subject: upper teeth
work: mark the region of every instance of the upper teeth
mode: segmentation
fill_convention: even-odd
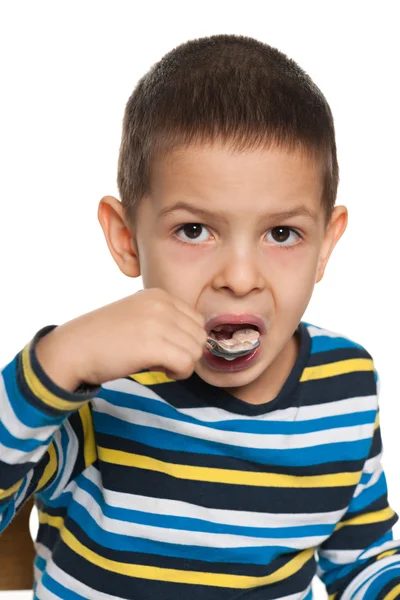
[[[219,325],[215,327],[213,327],[214,332],[215,331],[221,331],[223,329],[229,331],[233,331],[234,328],[230,325]]]
[[[235,325],[228,324],[224,324],[218,325],[212,328],[212,330],[217,331],[226,330],[224,331],[232,332],[236,330],[239,324],[239,327],[241,324],[239,323]],[[248,325],[250,324],[243,324],[243,328],[248,328]]]

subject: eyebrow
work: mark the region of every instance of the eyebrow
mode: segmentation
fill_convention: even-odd
[[[211,211],[195,206],[183,201],[179,201],[171,206],[163,208],[158,214],[158,220],[173,212],[180,210],[184,210],[192,213],[206,219],[211,218],[216,218],[227,223],[226,217]],[[305,205],[300,205],[289,210],[273,213],[269,212],[260,217],[264,219],[271,218],[283,220],[298,216],[304,216],[315,221],[317,220],[317,215],[306,207]]]

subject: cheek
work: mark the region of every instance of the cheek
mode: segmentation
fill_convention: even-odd
[[[275,263],[272,275],[273,279],[271,285],[274,291],[275,300],[280,307],[284,309],[291,310],[297,306],[303,306],[308,303],[314,288],[315,282],[318,258],[316,254],[310,251],[299,252],[295,251],[287,251],[287,255],[281,256]]]
[[[159,251],[154,247],[148,251],[141,262],[141,272],[144,288],[156,287],[160,288],[168,292],[172,295],[185,301],[192,306],[194,299],[201,289],[201,284],[204,279],[201,275],[199,267],[193,268],[193,259],[191,262],[184,260],[182,254],[175,258],[163,251]]]

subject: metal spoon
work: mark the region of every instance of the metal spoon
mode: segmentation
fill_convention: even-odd
[[[245,350],[240,350],[236,352],[228,352],[214,339],[209,337],[205,345],[208,350],[213,354],[220,357],[224,358],[228,360],[233,360],[233,359],[250,353],[254,351],[260,344],[258,339],[252,348]]]

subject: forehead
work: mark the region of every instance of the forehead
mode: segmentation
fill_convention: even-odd
[[[216,143],[212,145],[198,144],[173,149],[167,156],[161,156],[153,162],[151,173],[151,186],[153,200],[159,205],[163,205],[178,194],[199,198],[204,202],[242,201],[246,203],[267,203],[276,208],[284,202],[292,203],[306,200],[315,206],[319,203],[322,193],[322,169],[319,161],[297,150],[292,152],[282,149],[255,149],[238,151],[221,144]]]

